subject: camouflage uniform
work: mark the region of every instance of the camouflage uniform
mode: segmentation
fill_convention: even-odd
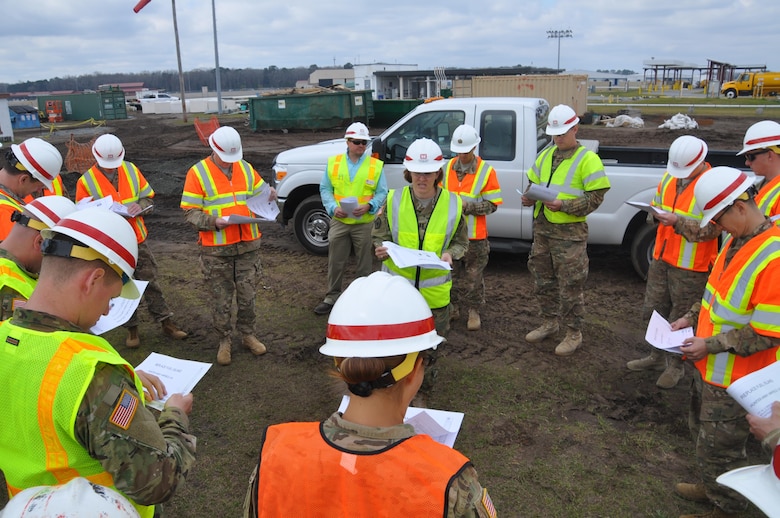
[[[134,279],[147,280],[148,284],[143,294],[143,299],[147,305],[147,309],[156,322],[161,322],[171,317],[173,313],[170,309],[165,299],[161,288],[157,280],[158,265],[146,241],[144,241],[138,244],[138,258],[134,275]],[[137,326],[138,322],[137,309],[131,317],[123,326],[127,328]]]
[[[157,419],[143,404],[139,406],[126,430],[111,423],[110,418],[125,389],[142,402],[144,398],[136,392],[134,381],[125,368],[99,363],[78,409],[74,425],[75,436],[93,458],[100,460],[103,468],[113,476],[115,487],[133,501],[142,505],[152,505],[167,501],[186,477],[195,460],[196,438],[190,434],[188,416],[178,408],[166,407]],[[63,319],[31,310],[17,309],[14,313],[12,323],[17,326],[44,333],[61,331],[84,334],[84,330]],[[114,351],[106,341],[105,349]],[[156,506],[156,516],[162,511]]]
[[[716,479],[720,474],[747,465],[746,443],[750,433],[745,410],[727,393],[726,389],[704,382],[700,372],[696,368],[691,389],[691,403],[689,411],[689,428],[696,446],[696,457],[708,498],[719,508],[728,513],[743,512],[747,507],[747,501],[740,494],[717,483]],[[729,352],[744,356],[775,347],[773,338],[757,334],[751,326],[747,325],[705,338],[708,353]],[[757,235],[771,227],[772,222],[768,219],[749,235],[736,238],[727,250],[726,264],[728,264],[740,248]],[[698,301],[683,317],[690,322],[696,323],[702,305]]]
[[[0,275],[0,321],[6,320],[11,317],[15,308],[21,302],[26,301],[26,298],[5,283]],[[37,282],[38,275],[25,269],[11,253],[4,249],[0,248],[0,258],[10,261],[17,265],[27,276],[28,284],[34,286]]]
[[[344,420],[340,412],[335,412],[322,425],[321,429],[325,439],[336,448],[342,451],[359,453],[368,452],[379,452],[417,434],[412,426],[406,424],[380,428],[361,425]],[[490,514],[483,502],[483,489],[478,480],[476,469],[469,463],[450,483],[448,491],[446,516],[456,518],[488,518],[496,514]],[[257,517],[258,467],[254,470],[244,504],[244,518]]]

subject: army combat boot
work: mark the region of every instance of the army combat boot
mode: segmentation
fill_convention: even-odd
[[[660,371],[666,369],[666,360],[663,352],[657,349],[653,348],[649,356],[640,359],[628,361],[626,365],[629,370],[633,371],[656,370]]]
[[[667,364],[666,368],[657,380],[656,384],[659,388],[666,389],[670,389],[676,386],[680,380],[684,377],[685,372],[684,365],[681,358],[675,355],[675,356],[668,358]]]
[[[582,342],[582,335],[581,331],[568,328],[565,338],[555,347],[555,354],[559,356],[568,356],[574,353],[581,344]]]
[[[680,496],[688,500],[698,502],[709,502],[704,484],[699,483],[695,484],[689,483],[677,483],[675,486],[675,492]]]
[[[542,325],[531,331],[525,337],[526,341],[533,343],[536,343],[541,341],[547,337],[557,333],[559,330],[559,325],[557,320],[549,319],[545,319]]]
[[[170,317],[165,319],[161,323],[162,332],[166,335],[176,340],[180,340],[187,337],[188,335],[186,332],[182,330],[174,323]]]
[[[220,341],[217,356],[217,364],[225,366],[230,365],[231,361],[231,355],[232,343],[230,337],[223,337]]]
[[[481,329],[481,321],[479,313],[477,309],[473,308],[469,309],[469,313],[467,325],[467,329],[470,331],[475,331]]]
[[[258,356],[266,353],[267,350],[265,345],[258,340],[255,336],[248,334],[243,336],[242,340],[242,344],[248,349],[256,356]]]
[[[140,345],[140,340],[138,332],[138,327],[136,326],[127,327],[128,331],[128,335],[126,339],[126,346],[129,348],[138,348]]]

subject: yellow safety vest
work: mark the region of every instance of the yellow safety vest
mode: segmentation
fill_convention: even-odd
[[[18,293],[25,301],[28,300],[37,283],[36,279],[30,277],[26,272],[10,259],[4,257],[0,257],[0,289],[6,286]]]
[[[340,200],[346,197],[355,197],[359,204],[366,204],[372,199],[377,188],[378,178],[382,171],[383,162],[372,157],[366,157],[356,173],[354,180],[350,181],[348,167],[345,161],[346,155],[337,155],[329,158],[327,171],[334,190],[334,198],[340,206]],[[346,224],[368,223],[374,219],[375,215],[368,212],[358,218],[353,217],[333,218]]]

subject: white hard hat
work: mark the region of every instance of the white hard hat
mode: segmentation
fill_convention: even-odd
[[[779,477],[780,467],[771,465],[765,465],[749,466],[729,471],[717,477],[716,482],[737,491],[747,498],[770,518],[780,518],[780,481]]]
[[[478,145],[481,140],[475,128],[469,125],[464,124],[457,127],[453,133],[450,148],[454,153],[467,153],[474,149]]]
[[[773,146],[780,146],[780,124],[774,121],[766,120],[755,123],[749,127],[745,134],[743,142],[743,149],[736,155],[741,155],[752,150],[766,148]]]
[[[416,173],[433,173],[438,171],[443,167],[445,163],[441,149],[433,140],[425,138],[414,140],[407,150],[405,158],[403,163],[406,170]]]
[[[67,216],[76,210],[76,205],[69,199],[63,196],[55,195],[51,195],[33,199],[23,207],[23,211],[34,217],[44,224],[46,228],[51,228],[57,224],[59,220]]]
[[[350,125],[346,130],[344,139],[352,139],[369,141],[371,139],[368,128],[363,123],[359,122],[355,122]]]
[[[546,130],[546,135],[561,135],[565,133],[580,122],[579,118],[571,107],[562,104],[554,106],[551,110],[548,117],[548,122]]]
[[[40,231],[42,236],[52,242],[43,244],[43,255],[54,255],[68,257],[75,257],[87,260],[101,259],[105,262],[122,278],[123,284],[121,298],[138,299],[140,295],[132,279],[138,256],[138,248],[137,239],[131,225],[119,214],[100,208],[89,208],[82,210],[78,210],[63,218],[53,228]],[[67,235],[85,246],[59,246],[56,238],[57,234]]]
[[[677,138],[670,146],[667,167],[667,171],[676,178],[686,178],[705,160],[708,150],[707,144],[702,140],[696,137],[689,135],[684,135]]]
[[[719,212],[733,203],[738,197],[752,186],[754,182],[754,178],[737,169],[725,166],[718,166],[704,172],[694,187],[694,195],[696,207],[703,215],[699,227],[704,227]]]
[[[61,154],[53,145],[37,137],[33,137],[24,141],[20,145],[12,144],[11,148],[16,158],[33,177],[43,183],[47,189],[51,189],[52,182],[60,173],[63,161]]]
[[[319,349],[322,354],[338,357],[380,358],[406,354],[436,348],[443,338],[436,333],[432,312],[422,295],[405,278],[384,272],[375,272],[370,275],[354,280],[338,299],[329,315],[325,344]]]
[[[221,126],[212,133],[209,137],[209,143],[214,152],[224,161],[230,163],[237,162],[243,158],[242,145],[240,136],[237,130],[229,126]]]
[[[84,478],[75,478],[63,485],[49,486],[39,486],[25,489],[12,498],[0,513],[1,518],[79,518],[90,517],[113,518],[139,518],[140,516],[131,503],[123,496],[111,488],[94,484]]]
[[[102,167],[109,169],[114,169],[119,167],[123,162],[125,154],[125,150],[122,143],[119,138],[111,134],[104,134],[97,138],[92,147],[92,152],[98,164]]]

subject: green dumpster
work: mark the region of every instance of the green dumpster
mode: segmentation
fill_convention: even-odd
[[[374,118],[372,122],[372,126],[379,127],[389,127],[413,109],[419,104],[423,103],[423,99],[394,99],[390,100],[377,100],[373,102]]]
[[[367,124],[374,115],[372,91],[339,91],[330,93],[300,94],[258,97],[249,99],[250,123],[253,131],[291,129],[330,129],[344,126],[353,121],[361,121]]]

